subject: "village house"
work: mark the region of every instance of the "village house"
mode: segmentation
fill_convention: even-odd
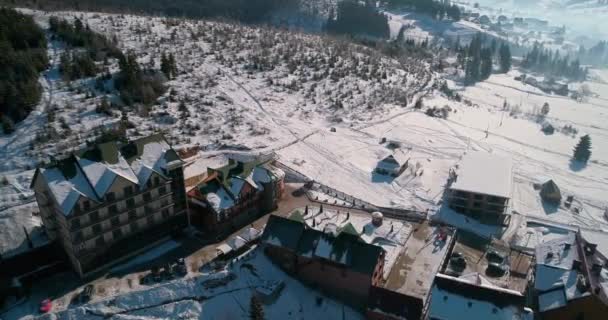
[[[135,254],[165,237],[171,232],[185,227],[187,223],[185,190],[183,181],[182,162],[176,153],[161,135],[154,135],[125,143],[113,141],[96,145],[71,155],[64,159],[54,161],[49,165],[36,170],[31,186],[34,191],[46,233],[51,240],[58,241],[65,251],[74,269],[82,277],[109,264]]]
[[[579,232],[571,232],[565,235],[540,244],[536,248],[536,263],[534,283],[534,295],[539,314],[539,319],[561,320],[572,319],[598,320],[604,319],[608,313],[608,260],[597,249],[597,245],[586,241]]]
[[[277,208],[278,202],[282,196],[284,188],[284,172],[270,164],[270,159],[235,160],[231,158],[226,161],[215,162],[218,166],[207,167],[207,172],[198,184],[188,190],[188,196],[193,224],[207,231],[230,231],[251,222],[261,215],[268,213]]]
[[[510,159],[484,152],[470,151],[464,156],[452,178],[447,197],[450,208],[461,213],[487,224],[503,225],[508,224],[506,215],[512,190],[512,163]]]
[[[272,215],[269,219],[261,239],[264,251],[268,256],[285,270],[307,283],[320,288],[357,306],[366,306],[369,297],[370,289],[381,282],[383,275],[385,252],[380,246],[369,244],[361,239],[352,225],[348,224],[338,229],[321,231],[308,226],[301,217],[296,214],[290,218],[285,218]]]
[[[388,175],[393,177],[397,177],[403,173],[405,169],[407,169],[409,161],[403,156],[397,153],[393,154],[387,156],[378,162],[374,170],[375,173],[383,175]]]

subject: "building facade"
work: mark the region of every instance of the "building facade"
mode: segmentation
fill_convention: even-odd
[[[371,288],[380,284],[383,276],[385,252],[381,247],[366,243],[347,228],[336,235],[323,232],[309,227],[303,222],[271,215],[261,239],[266,254],[283,269],[314,287],[318,287],[356,306],[365,306],[368,301]]]
[[[150,245],[187,225],[186,201],[182,167],[183,163],[175,152],[162,136],[154,135],[126,143],[110,142],[97,145],[36,170],[31,186],[34,191],[47,236],[61,244],[76,272],[82,277],[111,263],[134,254],[143,248]]]
[[[209,167],[205,179],[188,192],[189,204],[194,224],[207,231],[228,231],[240,227],[277,208],[278,202],[282,196],[284,188],[284,173],[279,169],[274,167],[267,162],[262,162],[255,160],[246,162],[230,159],[227,164],[219,167]]]
[[[512,189],[512,164],[510,159],[483,152],[468,152],[463,158],[457,169],[451,176],[447,196],[449,207],[458,212],[469,216],[483,223],[497,225],[507,224],[507,215]]]

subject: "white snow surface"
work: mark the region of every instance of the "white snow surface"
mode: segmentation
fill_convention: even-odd
[[[105,319],[124,320],[189,319],[217,319],[248,318],[249,303],[253,290],[267,291],[270,283],[286,285],[272,304],[263,304],[265,316],[269,319],[336,319],[344,317],[348,319],[364,319],[364,315],[304,285],[297,280],[288,276],[271,262],[261,250],[253,249],[237,259],[227,270],[173,281],[154,287],[139,291],[133,292],[83,306],[41,316],[29,316],[22,319],[56,320],[61,319],[97,320]],[[229,278],[230,273],[237,277],[233,281],[226,280],[224,284],[214,288],[206,286],[210,280],[218,281]],[[317,306],[317,297],[322,297],[322,303]],[[255,273],[249,271],[252,267]]]
[[[452,184],[451,189],[507,198],[511,198],[512,186],[512,163],[509,158],[493,155],[486,152],[477,152],[473,151],[465,154],[458,168],[458,177],[455,183]]]

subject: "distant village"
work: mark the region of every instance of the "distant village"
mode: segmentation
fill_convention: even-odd
[[[40,313],[57,312],[59,318],[68,317],[75,308],[89,303],[101,289],[103,284],[86,284],[98,276],[172,238],[196,239],[197,247],[159,266],[151,260],[143,264],[154,266],[136,277],[143,285],[160,284],[211,268],[217,271],[256,252],[291,278],[360,312],[368,319],[603,319],[608,311],[608,259],[595,242],[576,229],[558,233],[530,250],[507,242],[509,227],[517,217],[509,212],[513,177],[511,160],[482,151],[468,151],[448,177],[442,210],[453,211],[483,226],[506,227],[503,236],[486,238],[432,218],[422,212],[382,209],[306,178],[279,163],[272,154],[206,154],[195,148],[175,150],[161,134],[130,141],[112,141],[94,145],[37,169],[32,184],[48,242],[35,245],[28,235],[29,247],[16,254],[1,257],[0,293],[4,304],[16,303],[31,294],[32,283],[70,268],[80,281],[67,306],[48,298],[40,303]],[[380,160],[373,174],[396,178],[412,165],[409,160],[396,152]],[[548,203],[569,205],[556,183],[550,180],[536,187],[541,198]],[[287,288],[284,279],[277,284],[255,292],[262,306],[274,304]],[[218,282],[215,286],[228,285],[236,277],[230,273]],[[256,268],[252,261],[247,268]]]

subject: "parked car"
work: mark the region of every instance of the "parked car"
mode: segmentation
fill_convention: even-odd
[[[503,264],[498,263],[494,262],[490,262],[492,263],[489,263],[487,268],[486,270],[486,274],[493,277],[500,277],[506,274],[509,268],[509,267]]]
[[[175,272],[181,276],[185,276],[188,273],[186,264],[184,258],[180,258],[176,261]]]
[[[40,303],[40,307],[39,309],[40,313],[47,313],[51,311],[52,309],[52,303],[51,299],[45,299]]]
[[[491,250],[486,253],[486,259],[491,262],[499,263],[500,264],[504,263],[505,259],[506,259],[505,255],[495,250]]]
[[[450,258],[450,263],[453,269],[454,268],[460,270],[465,269],[467,264],[466,260],[462,255],[460,256],[454,256]]]

